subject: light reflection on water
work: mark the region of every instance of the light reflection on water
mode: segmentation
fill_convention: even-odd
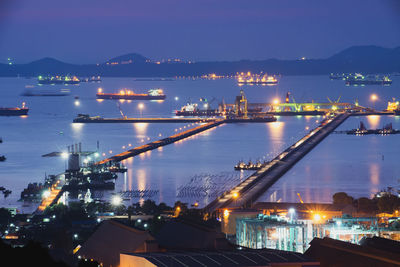
[[[163,88],[168,98],[162,102],[147,102],[142,112],[143,117],[171,117],[173,110],[179,109],[190,99],[198,103],[200,98],[214,96],[220,101],[223,97],[226,102],[232,103],[240,89],[244,89],[249,102],[269,102],[280,95],[282,101],[289,90],[299,103],[312,100],[326,102],[326,97],[336,98],[342,94],[342,101],[351,102],[356,98],[360,100],[360,105],[368,105],[370,92],[377,93],[382,100],[375,103],[377,108],[384,109],[386,104],[385,99],[390,99],[399,93],[394,85],[381,90],[379,86],[347,88],[342,81],[331,81],[326,76],[284,76],[276,87],[247,86],[238,87],[234,80],[196,81],[185,80],[166,82],[133,82],[131,78],[104,78],[102,84],[86,83],[76,86],[69,86],[72,95],[66,97],[30,98],[20,96],[26,84],[37,84],[35,79],[1,78],[0,106],[15,106],[25,101],[31,109],[28,117],[22,118],[0,117],[0,135],[4,141],[0,146],[0,154],[5,154],[8,161],[0,163],[0,185],[14,191],[7,199],[0,199],[0,206],[18,206],[19,195],[28,182],[42,182],[45,174],[55,174],[63,172],[65,161],[58,158],[44,158],[40,155],[55,151],[65,150],[67,146],[81,141],[83,150],[95,150],[97,141],[100,143],[100,154],[104,153],[108,156],[147,143],[147,138],[154,140],[175,134],[174,130],[189,125],[185,124],[71,124],[72,120],[78,113],[101,116],[110,118],[122,116],[114,101],[95,101],[95,95],[100,84],[104,90],[113,91],[122,88],[132,88],[139,92],[152,88]],[[278,122],[269,124],[245,124],[223,125],[187,139],[125,161],[129,168],[126,178],[117,179],[117,191],[127,189],[138,189],[138,170],[142,169],[145,173],[146,187],[160,191],[157,201],[161,200],[171,204],[176,200],[176,189],[187,182],[193,176],[200,173],[217,174],[225,172],[231,172],[237,161],[262,158],[270,159],[304,135],[307,127],[313,128],[320,118],[308,116],[280,117]],[[362,139],[339,136],[331,136],[319,144],[313,153],[319,153],[317,158],[307,162],[308,155],[292,170],[291,176],[302,183],[285,183],[277,184],[276,199],[298,201],[297,195],[298,187],[303,190],[304,199],[330,200],[332,190],[345,189],[355,193],[363,191],[371,192],[393,184],[391,180],[399,178],[398,166],[393,163],[390,170],[386,165],[392,162],[392,152],[386,150],[388,146],[399,151],[399,142],[397,136],[385,137],[369,137]],[[364,188],[365,181],[372,182],[368,164],[382,158],[380,153],[385,155],[384,165],[378,162],[379,183],[373,187]],[[122,111],[129,117],[137,117],[141,115],[136,101],[120,103]],[[357,128],[359,121],[354,119],[345,129]],[[349,172],[355,180],[342,181],[339,177],[348,177]],[[373,125],[381,126],[390,121],[381,119]],[[370,128],[373,118],[362,118]],[[79,96],[80,106],[74,106],[75,100],[73,96]],[[394,84],[400,83],[400,78],[393,76]],[[340,188],[332,189],[331,184],[341,184]],[[308,168],[294,170],[303,163]],[[363,173],[364,177],[354,175],[356,171]],[[57,86],[41,86],[48,88],[62,89]],[[277,189],[281,184],[284,194]],[[376,150],[372,155],[367,149]],[[400,122],[397,116],[393,121]],[[335,157],[326,157],[330,153]],[[383,140],[391,140],[389,144]],[[178,101],[172,98],[178,96]]]
[[[385,136],[375,135],[360,136],[341,134],[331,134],[308,154],[273,185],[264,195],[260,197],[258,201],[276,201],[299,202],[298,192],[305,202],[331,202],[333,194],[337,192],[346,192],[354,197],[369,197],[388,186],[395,187],[400,187],[400,168],[398,164],[398,154],[400,150],[399,135],[389,135]],[[393,128],[400,129],[400,121],[398,117],[388,116],[368,116],[366,117],[350,117],[337,129],[338,131],[349,130],[358,127],[360,121],[364,121],[368,129],[380,128],[384,124],[393,123]]]

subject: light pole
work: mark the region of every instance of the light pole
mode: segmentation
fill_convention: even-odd
[[[138,107],[140,111],[140,117],[142,117],[142,111],[144,107],[144,104],[143,103],[139,103],[138,106]]]
[[[378,96],[376,94],[372,94],[370,97],[370,99],[373,103],[373,108],[375,112],[375,103],[378,99]]]

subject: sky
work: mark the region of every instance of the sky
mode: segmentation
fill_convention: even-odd
[[[284,59],[311,58],[325,58],[353,45],[375,45],[392,48],[400,45],[400,0],[156,0],[0,0],[0,62],[5,62],[9,56],[17,63],[25,63],[45,57],[52,57],[69,63],[101,63],[110,58],[128,53],[139,53],[151,59],[180,58],[186,60],[202,61],[217,60],[265,59],[272,58]]]

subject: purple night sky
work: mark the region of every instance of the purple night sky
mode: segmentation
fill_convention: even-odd
[[[16,63],[24,63],[47,56],[71,63],[91,63],[102,62],[111,57],[127,53],[136,52],[153,59],[170,58],[175,57],[200,61],[213,60],[264,59],[269,58],[292,59],[304,56],[308,58],[323,58],[354,45],[377,45],[387,47],[400,46],[400,0],[337,0],[333,1],[313,0],[149,0],[141,1],[129,0],[0,0],[0,62],[5,62],[7,57],[13,58]]]

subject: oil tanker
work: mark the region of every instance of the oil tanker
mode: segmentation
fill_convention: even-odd
[[[0,116],[18,116],[27,115],[29,110],[29,108],[25,107],[25,103],[23,102],[21,108],[17,107],[0,107]]]
[[[129,90],[122,90],[121,89],[119,93],[103,93],[101,88],[99,88],[97,93],[96,96],[98,99],[121,100],[163,100],[167,97],[166,96],[161,89],[153,89],[149,90],[147,94],[142,94],[134,93],[133,91]]]

